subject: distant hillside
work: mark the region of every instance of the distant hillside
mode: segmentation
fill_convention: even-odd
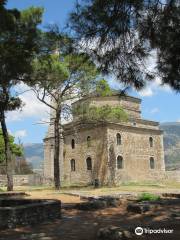
[[[173,169],[171,170],[179,169],[180,171],[180,123],[176,122],[177,123],[172,122],[174,123],[165,123],[161,124],[161,128],[164,132],[164,141],[165,157],[166,169]]]
[[[43,147],[43,143],[27,143],[29,144],[24,144],[24,148],[25,156],[28,162],[29,162],[33,165],[33,169],[42,169],[43,159],[44,155],[43,150],[44,152]]]
[[[160,129],[164,130],[164,141],[165,157],[166,169],[180,169],[180,123],[164,123],[160,125]],[[25,155],[28,162],[32,163],[34,169],[40,169],[42,168],[43,160],[43,144],[41,143],[30,143],[24,145]]]

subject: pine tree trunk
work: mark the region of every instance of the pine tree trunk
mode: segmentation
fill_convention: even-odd
[[[61,110],[57,109],[59,110],[56,110],[56,112],[54,124],[54,134],[55,140],[54,138],[55,142],[54,140],[55,143],[54,148],[54,179],[55,189],[58,190],[60,189],[60,166],[59,162],[60,148],[60,118]]]
[[[10,146],[9,138],[6,124],[5,120],[5,116],[4,112],[1,112],[0,114],[0,118],[2,130],[4,140],[5,148],[5,154],[6,166],[7,182],[7,191],[13,191],[13,167],[11,151]]]

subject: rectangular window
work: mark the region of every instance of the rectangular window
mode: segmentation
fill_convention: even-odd
[[[73,159],[72,158],[70,164],[71,162],[71,171],[75,171],[75,160]]]
[[[117,159],[117,169],[122,169],[123,167],[123,160],[122,156],[118,156]]]
[[[90,157],[89,156],[86,160],[87,166],[87,170],[92,170],[92,161]]]
[[[153,169],[155,168],[155,164],[154,159],[153,157],[150,157],[150,168]]]

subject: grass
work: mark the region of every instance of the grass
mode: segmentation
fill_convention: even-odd
[[[0,188],[0,192],[4,192],[4,190]]]
[[[120,185],[122,186],[126,186],[129,187],[127,186],[131,187],[135,186],[148,187],[158,187],[156,188],[164,187],[164,184],[161,183],[161,184],[149,181],[147,182],[143,181],[145,182],[124,182]]]
[[[141,193],[143,194],[139,195],[138,200],[141,201],[153,201],[160,200],[160,196],[150,193],[144,192],[146,193]]]
[[[14,189],[16,191],[37,191],[50,190],[54,190],[54,187],[50,186],[42,185],[38,185],[34,186],[15,186]]]
[[[180,182],[166,181],[158,182],[158,183],[154,181],[143,181],[141,182],[126,182],[122,183],[118,186],[114,187],[105,186],[95,189],[92,185],[90,186],[68,186],[64,185],[59,191],[55,190],[53,186],[38,185],[36,186],[16,186],[14,187],[14,191],[28,191],[30,192],[37,191],[41,192],[45,190],[46,191],[50,191],[56,193],[62,193],[66,192],[75,193],[80,193],[86,195],[104,195],[120,193],[120,192],[137,193],[141,194],[142,193],[150,193],[157,194],[161,192],[171,191],[174,192],[180,189]],[[1,186],[0,191],[6,191],[6,187],[2,187]]]

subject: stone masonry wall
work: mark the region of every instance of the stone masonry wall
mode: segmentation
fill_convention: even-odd
[[[159,130],[159,126],[157,122],[149,121],[141,119],[141,113],[140,106],[141,100],[133,97],[119,97],[117,94],[112,96],[104,97],[94,97],[83,99],[73,103],[73,107],[84,104],[87,104],[99,106],[107,105],[114,106],[121,106],[129,115],[129,121],[125,123],[120,123],[94,124],[80,122],[77,116],[73,116],[74,121],[64,126],[64,145],[63,152],[61,154],[60,168],[61,178],[64,184],[77,185],[83,185],[93,183],[95,179],[99,179],[101,184],[117,184],[123,181],[156,180],[164,178],[165,169],[164,160],[163,138],[162,131]],[[45,140],[44,177],[53,179],[53,139],[50,134]],[[116,160],[118,155],[122,156],[124,165],[123,169],[117,169]],[[86,161],[87,157],[91,157],[92,161],[92,171],[87,170]],[[117,147],[116,138],[116,134],[120,132],[122,139],[122,144]],[[150,157],[153,157],[155,162],[155,169],[150,169]],[[71,167],[70,163],[71,159],[75,159],[75,171],[71,171]],[[91,146],[87,147],[87,137],[91,136]],[[153,137],[153,147],[150,147],[149,141],[149,137]],[[71,142],[73,138],[75,141],[75,148],[72,150]]]
[[[52,220],[56,218],[60,218],[61,214],[61,202],[57,200],[51,200],[29,199],[0,199],[0,229],[13,228],[15,228],[19,226],[22,226],[34,224],[38,224],[44,221],[48,221]]]
[[[101,97],[95,97],[89,98],[79,101],[76,102],[72,105],[75,107],[79,105],[86,104],[94,105],[97,106],[102,107],[100,106],[108,105],[114,107],[116,106],[117,107],[119,106],[123,108],[128,114],[131,117],[140,119],[141,117],[140,102],[138,99],[121,97],[121,98],[117,95],[113,96]],[[79,119],[77,115],[75,119]]]
[[[107,167],[106,169],[107,161],[107,132],[106,127],[100,127],[82,129],[78,129],[78,130],[68,134],[65,136],[64,157],[64,184],[89,184],[93,183],[94,179],[99,179],[102,184],[104,182],[107,175],[106,173]],[[91,157],[92,161],[92,171],[87,169],[86,161],[87,157]],[[76,171],[71,171],[70,160],[74,158],[76,165]],[[72,139],[75,139],[75,148],[72,150],[71,143]],[[88,147],[87,142],[87,138],[89,135],[91,138],[90,147]]]
[[[44,141],[44,165],[43,167],[44,171],[44,175],[46,178],[53,179],[54,174],[53,161],[53,156],[54,152],[53,145],[54,143],[53,138],[49,138]]]
[[[43,183],[43,179],[40,175],[36,174],[32,174],[28,175],[14,175],[13,178],[14,186],[31,185],[41,185]],[[0,187],[6,186],[7,182],[7,178],[6,175],[0,175]]]
[[[119,155],[123,157],[123,169],[117,169],[116,165],[114,166],[115,176],[115,180],[116,184],[123,182],[121,181],[148,180],[152,180],[155,174],[160,178],[162,174],[165,170],[164,159],[163,144],[162,135],[160,131],[150,130],[145,130],[138,128],[134,127],[130,128],[132,129],[119,127],[114,125],[108,128],[108,149],[113,146],[114,156],[117,160],[117,156]],[[117,132],[121,134],[121,141],[122,141],[121,145],[117,145],[116,140],[116,136]],[[155,161],[155,169],[150,169],[150,160],[149,162],[150,157],[153,157]],[[149,142],[149,137],[153,137],[153,147],[150,147]],[[109,156],[109,165],[116,164],[116,160],[112,164]]]

